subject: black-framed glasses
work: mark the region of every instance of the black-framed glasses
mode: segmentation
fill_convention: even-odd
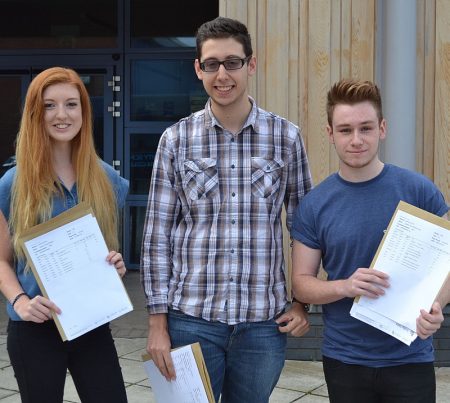
[[[226,70],[236,70],[241,69],[244,65],[252,56],[248,56],[244,58],[230,58],[223,61],[213,60],[207,60],[200,63],[200,69],[205,72],[217,72],[222,64]]]

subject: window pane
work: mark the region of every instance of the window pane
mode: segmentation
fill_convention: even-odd
[[[130,206],[130,255],[129,262],[131,265],[135,265],[139,266],[140,262],[141,249],[143,230],[145,219],[146,210],[146,206]]]
[[[81,78],[85,85],[90,97],[92,107],[94,140],[97,153],[103,159],[104,139],[104,74],[92,74],[79,72]]]
[[[154,134],[140,133],[130,134],[130,188],[129,192],[132,194],[138,194],[147,195],[149,190],[150,179],[154,160],[161,133]]]
[[[6,0],[1,2],[0,23],[0,49],[52,49],[67,48],[71,49],[86,48],[114,48],[118,47],[117,6],[117,1],[105,0],[80,0],[68,2],[57,0]]]
[[[13,157],[15,153],[14,144],[19,127],[22,107],[21,104],[21,92],[23,76],[19,75],[5,75],[0,77],[0,87],[2,90],[3,96],[0,97],[1,122],[0,129],[0,138],[2,142],[2,146],[0,148],[0,176],[4,175],[4,172],[14,165],[14,161]]]
[[[198,27],[204,22],[213,19],[218,16],[219,8],[219,4],[218,0],[197,0],[193,1],[179,0],[132,0],[130,5],[131,11],[131,48],[160,48],[195,47],[195,34]]]
[[[193,61],[189,60],[146,60],[132,62],[131,71],[131,92],[130,121],[176,121],[204,107],[207,99],[202,83],[197,77],[194,70]]]

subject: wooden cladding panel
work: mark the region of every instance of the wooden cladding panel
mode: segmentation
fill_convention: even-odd
[[[375,0],[367,0],[363,1],[353,0],[351,6],[351,26],[352,30],[351,35],[351,76],[359,79],[374,80],[375,41],[375,28],[376,24],[375,17]]]
[[[424,11],[424,30],[418,32],[418,42],[424,43],[424,50],[423,57],[418,60],[418,65],[423,65],[423,93],[417,91],[417,98],[423,100],[422,123],[422,131],[420,135],[419,144],[423,144],[421,156],[418,159],[418,170],[427,175],[430,179],[434,180],[434,155],[435,133],[435,74],[436,52],[436,5],[435,0],[424,1],[425,6]],[[421,160],[423,166],[419,165]]]
[[[306,148],[309,149],[309,138],[307,133],[309,133],[308,118],[307,120],[309,99],[308,94],[308,57],[307,57],[309,49],[307,40],[309,31],[309,21],[308,16],[309,0],[300,0],[299,3],[298,19],[299,23],[298,32],[299,60],[298,65],[297,82],[298,84],[296,88],[292,88],[292,92],[297,91],[298,106],[297,107],[298,114],[294,113],[288,117],[302,128],[302,133]],[[295,71],[291,71],[291,75],[295,75]]]
[[[447,202],[450,198],[449,190],[450,178],[450,2],[447,0],[436,0],[436,63],[435,86],[435,116],[434,169],[434,181],[445,194]]]
[[[309,20],[308,45],[308,79],[307,83],[308,99],[308,110],[307,114],[308,126],[308,132],[304,134],[308,137],[308,148],[310,167],[315,183],[323,180],[330,174],[330,145],[325,131],[326,119],[326,113],[325,109],[326,101],[326,94],[330,86],[331,56],[331,37],[330,33],[331,5],[332,0],[327,1],[313,1],[309,3],[309,11],[308,16]]]
[[[290,29],[295,31],[298,27],[291,27],[289,23],[289,1],[284,2],[283,6],[279,6],[279,0],[267,0],[266,19],[266,31],[265,35],[266,49],[266,72],[267,76],[265,81],[266,85],[266,93],[265,108],[280,115],[287,117],[289,109],[288,106],[288,100],[290,83],[289,64],[289,35]]]

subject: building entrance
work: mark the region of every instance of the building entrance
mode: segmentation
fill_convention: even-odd
[[[195,56],[195,31],[200,24],[217,16],[219,12],[218,0],[198,0],[194,2],[183,2],[172,0],[150,2],[145,0],[81,0],[70,5],[43,0],[38,3],[31,0],[5,2],[0,18],[0,83],[1,93],[0,104],[0,175],[14,163],[14,144],[20,121],[20,113],[27,88],[33,77],[43,69],[54,66],[68,66],[80,74],[90,94],[94,115],[94,135],[98,154],[130,181],[130,189],[125,206],[122,223],[122,249],[128,269],[139,268],[142,233],[153,161],[160,136],[166,128],[185,116],[203,107],[207,98],[202,85],[195,75],[193,64]],[[37,25],[29,21],[40,21]]]

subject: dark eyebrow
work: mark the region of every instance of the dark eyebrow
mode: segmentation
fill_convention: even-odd
[[[234,59],[245,59],[245,56],[243,57],[235,55],[228,55],[230,56],[226,56],[225,59],[221,59],[223,60]],[[212,58],[205,59],[204,61],[219,61],[219,59],[214,57],[210,57]]]
[[[368,120],[370,121],[365,121],[358,124],[358,126],[374,124],[376,125],[377,123],[376,121]],[[352,125],[347,123],[343,123],[345,124],[336,125],[336,128],[341,128],[352,127]]]

